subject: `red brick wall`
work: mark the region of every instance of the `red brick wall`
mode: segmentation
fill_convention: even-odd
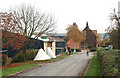
[[[71,39],[67,41],[68,48],[69,47],[72,49],[74,49],[73,44],[73,40]],[[80,46],[79,43],[75,43],[76,50],[77,49],[81,48],[78,46]]]

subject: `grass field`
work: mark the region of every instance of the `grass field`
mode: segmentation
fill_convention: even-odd
[[[85,75],[86,76],[100,76],[100,66],[98,60],[97,62],[97,57],[95,53],[95,57],[94,55],[91,61],[91,63]]]

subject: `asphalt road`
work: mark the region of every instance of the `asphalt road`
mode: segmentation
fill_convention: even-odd
[[[88,62],[88,59],[91,59],[93,55],[93,53],[90,53],[90,56],[86,56],[86,53],[78,53],[80,54],[71,55],[66,58],[63,59],[56,62],[45,64],[44,66],[36,68],[36,69],[25,72],[18,75],[19,76],[78,76],[78,75],[85,67]]]

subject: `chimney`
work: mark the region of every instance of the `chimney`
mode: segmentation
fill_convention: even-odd
[[[77,26],[75,21],[74,23],[73,21],[73,26]]]
[[[86,23],[86,27],[88,27],[89,29],[88,20]]]
[[[86,26],[88,26],[88,20],[86,23]]]

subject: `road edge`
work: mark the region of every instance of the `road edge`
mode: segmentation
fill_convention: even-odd
[[[6,78],[14,76],[18,76],[16,75],[26,72],[30,70],[32,70],[39,67],[42,67],[40,64],[45,64],[56,62],[65,58],[61,58],[56,60],[55,60],[43,63],[38,64],[40,65],[34,66],[36,67],[31,67],[27,69],[14,73],[9,75],[4,78]]]
[[[92,58],[89,59],[88,60],[88,61],[86,65],[82,71],[82,72],[79,73],[79,77],[80,76],[84,77],[91,63],[91,61],[94,55],[94,53],[92,57]]]

